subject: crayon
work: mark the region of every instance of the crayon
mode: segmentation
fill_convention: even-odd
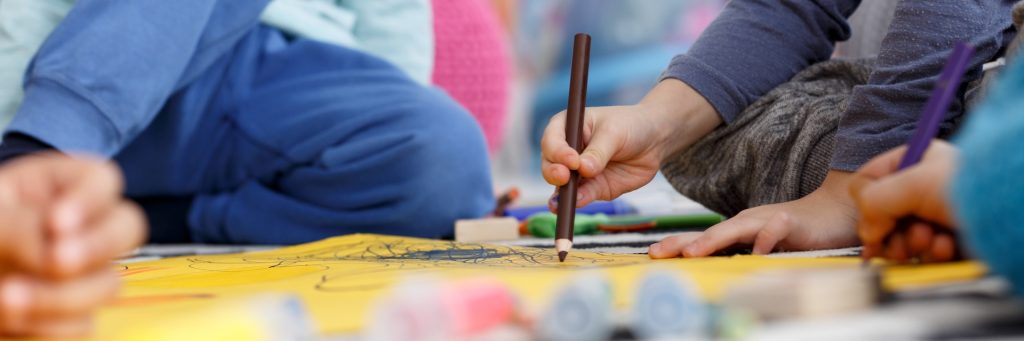
[[[517,200],[519,196],[519,191],[517,187],[512,187],[502,195],[496,200],[496,206],[492,214],[497,217],[506,216],[506,212],[509,206]]]

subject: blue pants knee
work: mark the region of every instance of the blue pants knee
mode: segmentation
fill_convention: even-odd
[[[365,232],[428,237],[451,236],[454,219],[483,216],[493,205],[486,148],[480,128],[468,113],[440,91],[417,85],[389,64],[360,52],[305,40],[286,42],[274,29],[262,28],[255,31],[201,77],[171,98],[151,126],[117,157],[125,171],[129,196],[185,195],[194,197],[188,214],[189,233],[193,241],[243,243],[299,243],[340,234]]]

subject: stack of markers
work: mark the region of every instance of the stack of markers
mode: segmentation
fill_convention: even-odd
[[[652,269],[636,283],[632,306],[625,309],[615,309],[611,282],[597,270],[581,273],[571,278],[554,292],[547,304],[537,307],[526,307],[509,287],[495,280],[471,279],[445,283],[436,279],[409,279],[395,288],[393,294],[379,302],[364,335],[367,340],[602,340],[619,339],[664,340],[689,339],[741,339],[751,334],[762,321],[814,317],[857,311],[871,307],[877,298],[878,268],[858,266],[843,268],[780,270],[756,274],[726,289],[723,301],[711,305],[699,295],[694,282],[680,272],[663,269]]]
[[[697,294],[691,282],[673,272],[653,271],[639,281],[633,309],[625,313],[617,311],[613,305],[612,288],[607,278],[598,273],[583,273],[571,279],[557,290],[549,304],[538,309],[526,308],[508,287],[494,280],[474,279],[445,283],[432,279],[410,279],[396,287],[393,294],[379,302],[363,337],[369,340],[608,340],[620,335],[633,335],[641,339],[675,338],[684,337],[704,338],[713,335],[711,325],[711,311]]]

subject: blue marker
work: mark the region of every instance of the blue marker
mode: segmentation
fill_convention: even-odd
[[[708,326],[711,319],[709,310],[700,298],[692,281],[674,272],[666,270],[656,270],[648,273],[641,281],[637,291],[633,314],[633,328],[640,339],[704,338],[709,336]]]
[[[620,215],[637,214],[636,208],[631,205],[626,201],[621,199],[617,199],[612,201],[595,201],[587,205],[576,210],[576,214],[591,214]],[[513,217],[520,221],[524,221],[530,216],[539,212],[550,212],[547,206],[528,206],[526,207],[509,207],[504,210],[505,216]]]
[[[608,340],[613,330],[612,319],[612,295],[610,283],[606,277],[595,273],[582,275],[573,279],[559,291],[551,305],[544,314],[539,322],[538,331],[538,338],[542,340]]]

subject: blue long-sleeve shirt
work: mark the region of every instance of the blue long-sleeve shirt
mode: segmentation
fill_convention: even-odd
[[[872,157],[906,142],[913,131],[918,117],[954,43],[965,40],[977,48],[964,84],[980,77],[981,65],[999,55],[1015,32],[1011,25],[1010,10],[1015,0],[935,0],[921,1],[903,0],[897,5],[893,20],[881,46],[875,69],[866,85],[856,87],[837,133],[831,168],[852,172]],[[846,20],[860,4],[860,0],[737,0],[731,2],[688,52],[673,59],[663,77],[679,79],[692,87],[708,100],[726,123],[731,122],[749,104],[809,65],[830,58],[835,42],[849,39],[851,30]],[[962,92],[951,107],[942,129],[952,131],[952,120],[964,113]]]
[[[148,126],[170,95],[192,80],[233,47],[234,43],[259,23],[260,13],[267,4],[267,0],[143,0],[121,1],[80,0],[42,46],[26,72],[24,101],[8,129],[8,133],[21,133],[35,138],[60,150],[87,152],[108,157],[115,154]]]

